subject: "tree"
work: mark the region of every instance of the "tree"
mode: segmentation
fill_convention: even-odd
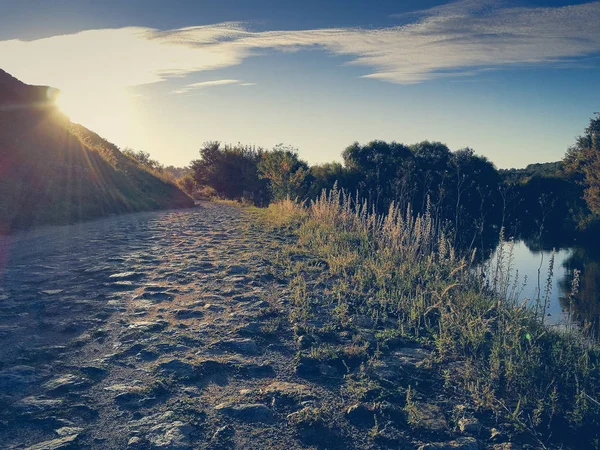
[[[310,198],[315,198],[320,195],[323,189],[330,190],[337,183],[338,187],[351,191],[353,190],[351,178],[349,177],[349,173],[341,163],[335,162],[329,163],[317,164],[310,167],[310,174],[312,181],[310,184],[309,192],[307,196]]]
[[[502,210],[497,207],[501,202],[500,189],[500,177],[496,168],[487,158],[475,154],[471,148],[465,148],[451,153],[446,169],[448,174],[445,180],[446,186],[445,217],[454,221],[455,241],[456,246],[466,246],[469,239],[471,247],[476,237],[482,237],[487,226],[499,223],[502,219]]]
[[[448,168],[451,157],[451,151],[445,144],[438,142],[425,141],[409,146],[416,159],[417,175],[418,197],[421,201],[420,209],[424,211],[428,198],[433,206],[437,215],[441,213],[442,204],[445,200],[447,192],[447,186]]]
[[[196,182],[192,173],[186,173],[183,177],[179,178],[176,182],[180,189],[182,190],[191,197],[194,198],[197,190],[198,186]]]
[[[162,169],[162,165],[158,161],[151,159],[150,154],[142,150],[136,151],[130,148],[126,148],[121,152],[125,155],[136,161],[139,164],[147,168],[152,170],[156,170],[160,171]]]
[[[271,151],[263,153],[260,161],[258,165],[259,176],[263,179],[269,180],[270,189],[273,200],[282,200],[289,197],[293,199],[305,197],[308,191],[310,180],[310,171],[307,163],[299,159],[296,148],[285,146],[280,144]]]
[[[261,160],[265,151],[260,148],[239,145],[235,146],[223,146],[218,142],[207,142],[200,151],[201,159],[192,162],[192,167],[196,183],[201,186],[210,186],[223,198],[240,200],[244,199],[249,200],[258,205],[265,204],[268,200],[267,183],[258,176],[258,164]]]
[[[576,181],[582,184],[585,188],[584,197],[591,212],[596,215],[600,215],[600,113],[595,113],[595,117],[591,118],[589,125],[585,130],[583,135],[578,137],[575,144],[567,151],[564,161],[566,173],[573,177]]]
[[[409,148],[402,144],[394,142],[389,143],[379,140],[369,142],[366,146],[356,142],[345,149],[343,153],[344,164],[348,171],[349,177],[355,181],[354,189],[358,191],[361,196],[365,197],[375,206],[378,211],[383,212],[389,205],[391,201],[399,202],[405,195],[409,195],[403,187],[410,186],[411,182],[405,177],[411,175],[414,157]]]

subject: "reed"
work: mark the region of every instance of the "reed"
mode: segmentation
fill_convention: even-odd
[[[393,203],[385,215],[377,215],[366,202],[334,187],[309,204],[299,204],[290,200],[270,205],[267,215],[273,224],[294,230],[297,237],[297,251],[308,253],[325,262],[326,273],[319,276],[329,281],[328,295],[313,296],[297,278],[294,282],[308,298],[295,303],[300,310],[296,316],[305,318],[320,312],[325,305],[336,305],[332,317],[344,327],[352,315],[368,315],[382,332],[396,333],[435,349],[436,363],[446,375],[447,388],[467,395],[475,406],[511,421],[517,429],[529,431],[542,441],[558,429],[563,433],[577,432],[591,446],[599,446],[600,386],[599,350],[580,330],[554,330],[544,325],[544,316],[552,286],[548,282],[533,305],[519,298],[524,284],[513,267],[513,242],[502,237],[495,261],[484,265],[475,263],[475,252],[462,256],[453,247],[449,235],[427,207],[424,214],[414,214],[409,206],[403,211]],[[296,277],[315,276],[299,264],[294,267]]]

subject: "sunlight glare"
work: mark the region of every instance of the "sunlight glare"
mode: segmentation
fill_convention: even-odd
[[[132,142],[141,131],[138,111],[135,104],[135,97],[126,89],[113,88],[111,89],[62,89],[55,101],[56,106],[73,122],[80,124],[106,138],[111,141],[120,142]]]

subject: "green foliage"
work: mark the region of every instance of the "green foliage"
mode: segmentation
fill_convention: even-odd
[[[221,148],[219,143],[210,143],[201,150],[202,159],[194,163],[196,184],[212,186],[222,197],[232,199],[248,198],[258,206],[290,197],[301,201],[315,199],[323,189],[342,188],[367,201],[377,214],[382,214],[392,205],[405,211],[409,204],[413,214],[425,214],[427,207],[436,218],[436,227],[451,231],[449,238],[456,249],[492,248],[502,226],[512,235],[539,242],[550,240],[563,242],[580,235],[580,231],[600,228],[600,189],[600,154],[598,150],[598,133],[600,118],[593,119],[585,133],[569,151],[564,162],[532,164],[523,169],[497,170],[487,158],[478,155],[468,147],[453,152],[442,142],[425,141],[411,145],[376,140],[363,145],[355,142],[343,151],[343,163],[329,163],[311,166],[299,159],[295,148],[278,146],[271,151],[240,146]]]
[[[260,206],[268,202],[268,187],[265,181],[259,177],[258,166],[264,154],[264,149],[247,146],[223,146],[218,142],[207,142],[200,151],[201,159],[192,162],[192,168],[194,172],[194,178],[197,184],[210,186],[223,198],[234,200],[249,200]]]
[[[310,167],[310,175],[312,179],[307,197],[308,199],[313,199],[319,196],[323,189],[329,190],[333,188],[336,183],[342,186],[346,186],[351,184],[349,172],[341,163],[334,162],[330,163],[317,164]]]
[[[589,126],[585,129],[584,134],[578,137],[575,144],[567,152],[564,159],[565,171],[572,176],[585,187],[585,199],[592,213],[597,215],[600,214],[600,113],[596,113],[596,117],[590,119]]]
[[[277,201],[289,198],[304,198],[307,192],[310,181],[310,173],[308,164],[298,158],[297,149],[278,145],[271,151],[263,153],[262,157],[258,165],[259,176],[263,179],[268,179],[273,201]]]
[[[373,214],[368,202],[358,203],[345,192],[335,189],[302,208],[305,214],[299,214],[289,206],[271,205],[272,217],[295,213],[299,249],[326,263],[323,283],[330,286],[327,294],[312,297],[308,303],[307,266],[295,267],[294,286],[299,287],[294,316],[303,323],[317,311],[336,321],[341,329],[350,325],[349,316],[366,315],[390,331],[380,330],[379,336],[396,334],[406,340],[418,340],[435,350],[435,359],[444,376],[447,389],[470,397],[473,407],[496,414],[499,419],[513,423],[515,429],[547,437],[552,429],[557,433],[578,433],[581,440],[592,442],[599,437],[600,411],[597,401],[600,397],[600,350],[576,330],[558,331],[547,328],[542,322],[543,312],[522,306],[513,285],[511,243],[502,243],[499,258],[483,269],[474,266],[472,258],[461,258],[452,245],[452,237],[436,225],[439,221],[429,206],[422,215],[393,206],[383,215]],[[411,390],[407,395],[405,413],[411,418],[414,403]]]
[[[454,244],[463,247],[471,247],[476,239],[489,232],[491,226],[500,222],[499,194],[500,178],[493,164],[468,148],[452,152],[443,143],[425,141],[408,147],[394,142],[373,141],[363,146],[356,143],[347,148],[343,155],[346,168],[350,174],[340,186],[354,192],[368,200],[378,213],[384,213],[391,204],[404,209],[410,204],[414,212],[424,213],[428,204],[439,219],[438,225],[451,224],[455,231],[453,238]]]
[[[193,198],[200,198],[199,191],[200,187],[197,184],[192,173],[187,173],[177,180],[176,182],[179,188],[188,195]]]
[[[151,159],[150,154],[141,150],[140,151],[136,151],[130,148],[126,148],[121,151],[124,155],[129,157],[137,162],[142,165],[152,170],[156,170],[162,168],[162,165],[158,161]]]

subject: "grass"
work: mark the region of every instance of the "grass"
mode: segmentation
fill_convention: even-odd
[[[569,442],[576,436],[582,447],[595,448],[599,447],[600,375],[598,347],[577,330],[553,330],[543,325],[543,307],[549,293],[541,290],[541,301],[531,308],[518,302],[519,280],[512,273],[512,244],[502,239],[500,254],[495,261],[485,267],[475,266],[474,255],[458,256],[433,214],[415,215],[391,205],[387,215],[373,214],[368,205],[335,188],[310,204],[301,204],[288,200],[270,206],[263,214],[264,220],[272,226],[294,234],[298,241],[285,249],[288,258],[281,261],[291,279],[292,305],[291,320],[301,328],[309,330],[315,317],[327,317],[331,326],[344,331],[351,323],[349,318],[365,315],[371,318],[382,348],[390,338],[419,343],[434,350],[436,367],[444,376],[446,390],[465,399],[482,414],[492,414],[498,421],[511,424],[514,430],[535,437],[541,445],[559,437]],[[321,261],[316,272],[302,259],[293,255],[312,255],[313,260]],[[379,351],[372,351],[372,358],[378,358]],[[323,286],[317,296],[314,286]]]
[[[70,122],[52,110],[17,114],[4,113],[0,119],[0,147],[5,151],[0,157],[0,166],[7,169],[0,179],[0,234],[37,225],[70,223],[113,214],[171,208],[193,206],[193,201],[172,183],[143,167],[135,161],[121,153],[117,147],[81,126]]]

